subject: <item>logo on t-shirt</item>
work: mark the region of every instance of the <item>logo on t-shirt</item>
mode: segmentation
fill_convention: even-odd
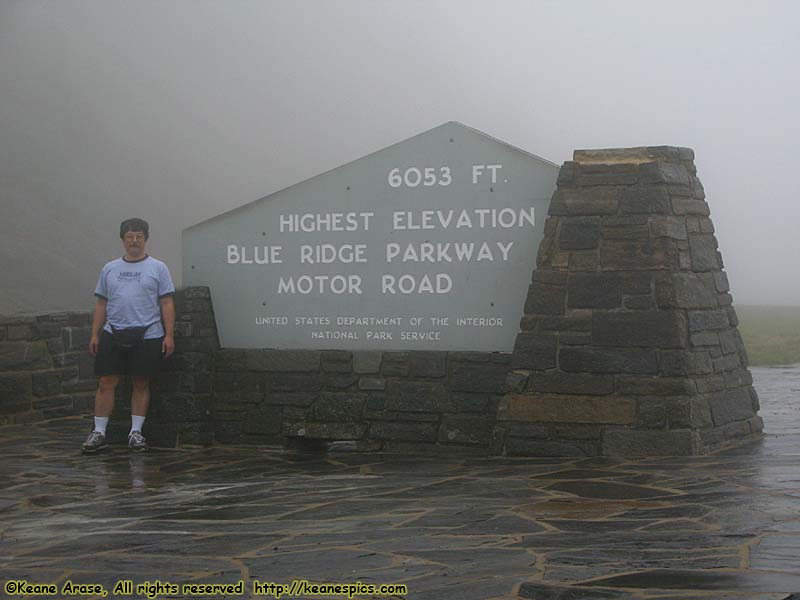
[[[140,281],[142,276],[142,271],[123,271],[118,273],[118,277],[117,280],[122,282],[123,281],[129,282],[134,281]]]

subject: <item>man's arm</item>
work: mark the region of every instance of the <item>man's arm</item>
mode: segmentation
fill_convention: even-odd
[[[175,310],[174,303],[174,299],[172,295],[162,297],[159,301],[161,306],[161,311],[165,329],[165,335],[162,346],[162,352],[165,358],[170,357],[173,353],[175,348],[174,339]]]
[[[91,337],[89,345],[89,352],[94,357],[97,353],[99,342],[99,334],[106,320],[106,315],[107,299],[98,296],[95,305],[92,324]]]

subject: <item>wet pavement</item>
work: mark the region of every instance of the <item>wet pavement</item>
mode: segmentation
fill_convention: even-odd
[[[320,456],[254,447],[226,447],[168,450],[132,455],[122,446],[96,456],[82,456],[78,449],[90,426],[88,419],[72,418],[0,429],[0,598],[97,598],[101,596],[61,594],[64,582],[103,584],[110,598],[144,598],[115,587],[118,581],[146,582],[244,584],[243,598],[275,597],[263,589],[254,595],[253,581],[290,584],[294,581],[408,585],[407,595],[355,594],[357,598],[472,599],[497,598],[560,599],[782,599],[800,591],[800,365],[781,369],[752,368],[765,422],[766,439],[752,445],[704,457],[643,459],[560,459],[405,456],[336,452]],[[58,584],[59,594],[49,596],[9,593],[8,580]],[[282,598],[347,598],[343,595],[287,595]],[[170,597],[193,597],[181,589]]]

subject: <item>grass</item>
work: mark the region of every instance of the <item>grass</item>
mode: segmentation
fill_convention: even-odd
[[[759,366],[800,363],[800,307],[784,306],[777,307],[765,306],[745,306],[735,306],[739,322],[739,330],[745,343],[750,365]]]

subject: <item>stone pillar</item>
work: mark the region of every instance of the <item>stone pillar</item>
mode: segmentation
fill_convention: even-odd
[[[571,455],[695,455],[759,437],[763,426],[742,340],[702,184],[697,177],[692,149],[648,146],[643,148],[575,151],[574,160],[562,166],[546,224],[515,347],[507,394],[499,407],[495,440],[505,454]]]

